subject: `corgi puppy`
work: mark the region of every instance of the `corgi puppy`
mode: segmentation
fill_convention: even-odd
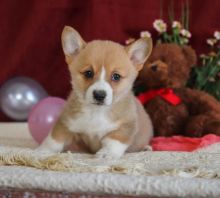
[[[144,63],[150,54],[152,49],[152,40],[149,38],[141,38],[130,45],[125,47],[117,43],[110,41],[95,40],[87,43],[82,39],[78,32],[71,27],[66,26],[62,33],[61,39],[66,61],[68,65],[71,76],[71,82],[73,89],[69,97],[62,113],[51,132],[38,149],[53,152],[61,152],[70,145],[73,145],[74,150],[84,151],[96,154],[97,157],[106,158],[119,158],[126,152],[135,152],[144,150],[148,145],[149,141],[153,135],[153,130],[151,120],[140,103],[132,93],[132,85],[136,78]]]

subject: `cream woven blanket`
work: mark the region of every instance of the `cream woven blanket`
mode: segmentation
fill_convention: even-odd
[[[75,192],[84,192],[106,194],[141,195],[159,196],[196,197],[220,197],[220,144],[215,144],[201,151],[191,153],[181,152],[153,152],[149,151],[145,152],[126,154],[121,160],[109,160],[97,159],[92,155],[66,153],[58,154],[40,153],[29,148],[37,146],[32,140],[16,137],[1,137],[0,142],[0,187],[6,187],[27,188],[36,189]]]

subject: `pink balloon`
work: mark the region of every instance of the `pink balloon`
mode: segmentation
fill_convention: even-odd
[[[28,124],[29,130],[33,138],[40,144],[43,140],[48,134],[52,129],[55,123],[60,115],[66,101],[60,98],[56,97],[47,97],[35,105],[30,112],[28,119]]]

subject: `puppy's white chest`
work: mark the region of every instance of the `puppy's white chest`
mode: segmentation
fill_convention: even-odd
[[[86,109],[81,113],[78,114],[76,118],[69,118],[67,121],[67,126],[71,132],[76,133],[82,133],[87,135],[91,138],[97,138],[99,139],[106,135],[109,132],[115,129],[118,127],[117,123],[112,122],[108,116],[106,110],[101,108],[97,107],[98,108]]]

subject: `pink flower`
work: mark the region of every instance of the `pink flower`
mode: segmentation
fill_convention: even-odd
[[[153,26],[159,33],[162,33],[167,31],[167,26],[165,22],[161,19],[158,19],[154,21]]]
[[[140,36],[141,38],[145,37],[149,37],[150,38],[151,37],[151,33],[148,31],[142,31],[140,32]]]
[[[208,45],[213,46],[214,46],[217,41],[216,39],[210,38],[211,39],[207,39],[207,41],[206,41]]]
[[[187,38],[191,38],[191,33],[187,30],[186,29],[182,29],[180,32],[181,35]]]
[[[134,38],[130,38],[126,40],[125,43],[126,45],[130,44],[136,40]]]
[[[176,28],[181,29],[182,26],[180,22],[178,21],[173,21],[172,26],[172,28]]]
[[[220,32],[219,31],[215,31],[214,33],[214,37],[218,40],[220,40]]]

